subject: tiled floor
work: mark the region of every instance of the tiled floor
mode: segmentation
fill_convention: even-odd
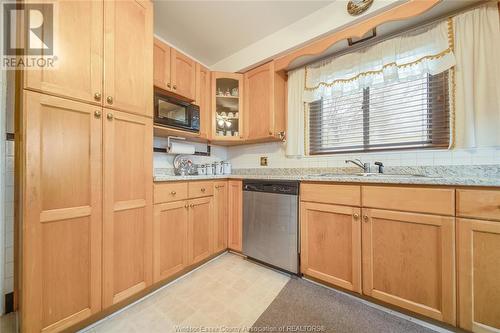
[[[226,253],[197,270],[162,289],[153,295],[92,327],[83,330],[88,333],[137,332],[174,332],[178,329],[187,328],[198,328],[202,326],[207,328],[236,327],[243,328],[251,326],[269,305],[288,281],[290,277],[250,262],[234,254]]]

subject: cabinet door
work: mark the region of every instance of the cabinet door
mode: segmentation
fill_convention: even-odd
[[[242,252],[242,181],[236,180],[229,180],[228,185],[228,248],[237,251]]]
[[[196,96],[196,62],[183,54],[172,48],[171,51],[171,69],[172,91],[176,94],[180,95],[191,100],[194,100]]]
[[[214,237],[213,238],[213,252],[219,252],[225,250],[227,247],[228,228],[227,224],[228,220],[228,185],[227,181],[219,181],[214,184],[215,189],[214,193],[215,211],[215,215],[213,233]]]
[[[154,71],[154,85],[162,89],[167,90],[171,90],[171,79],[170,74],[171,70],[170,66],[171,62],[171,48],[166,44],[154,38],[154,46],[153,55],[154,63],[153,67]]]
[[[114,109],[141,115],[152,116],[153,106],[153,33],[152,2],[145,0],[127,0],[123,1],[104,1],[104,106]]]
[[[455,321],[456,305],[455,299],[454,246],[455,241],[454,218],[441,216],[378,210],[372,209],[363,209],[362,237],[363,241],[363,293],[386,302],[435,319],[454,325]]]
[[[197,63],[196,66],[196,71],[197,75],[196,80],[196,102],[200,108],[200,137],[209,139],[210,129],[210,120],[211,114],[210,110],[211,104],[211,83],[210,72],[208,69]]]
[[[152,165],[152,119],[111,110],[105,108],[104,131],[104,194],[103,277],[104,281],[103,294],[104,306],[107,307],[128,297],[150,285],[152,278],[152,190],[153,186]]]
[[[360,208],[305,202],[301,202],[301,272],[305,274],[352,291],[361,292],[361,239]]]
[[[459,304],[459,326],[466,330],[476,332],[498,332],[500,328],[500,242],[500,222],[496,222],[467,219],[458,219],[458,240],[457,244],[458,252],[458,280],[459,286],[458,290]]]
[[[267,63],[252,70],[244,74],[245,90],[245,122],[247,139],[251,140],[272,137],[274,133],[274,73],[272,63]]]
[[[103,24],[103,1],[57,1],[54,21],[58,23],[54,27],[59,27],[55,33],[58,43],[54,51],[57,58],[55,62],[56,69],[47,68],[36,70],[24,70],[25,76],[24,87],[54,95],[100,105],[102,101],[102,74],[103,38],[102,34]]]
[[[101,254],[102,220],[101,174],[102,168],[101,142],[102,124],[100,108],[92,105],[26,91],[24,95],[24,116],[29,118],[24,129],[26,141],[24,146],[25,180],[23,232],[22,307],[22,332],[60,331],[100,311],[101,307]]]
[[[188,205],[187,201],[178,201],[169,203],[154,205],[153,238],[154,236],[153,260],[154,282],[158,282],[173,275],[187,266],[188,262]]]
[[[193,264],[198,262],[210,256],[212,243],[211,240],[211,227],[213,223],[213,197],[206,197],[189,201],[189,239],[191,243],[190,248],[190,263]]]
[[[217,141],[221,141],[225,142],[242,141],[246,136],[244,124],[245,124],[244,107],[244,81],[243,74],[218,72],[212,72],[211,75],[211,124],[211,139]]]

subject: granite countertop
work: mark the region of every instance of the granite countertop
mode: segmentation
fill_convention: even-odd
[[[153,181],[158,182],[185,181],[224,179],[253,179],[276,180],[286,180],[309,181],[348,183],[364,183],[387,184],[406,184],[429,185],[469,186],[483,186],[500,187],[500,178],[480,177],[462,177],[454,175],[452,176],[411,176],[405,177],[401,175],[391,176],[389,173],[384,176],[364,176],[345,174],[322,176],[318,174],[305,175],[291,174],[230,174],[232,175],[186,176],[164,175],[156,175]]]

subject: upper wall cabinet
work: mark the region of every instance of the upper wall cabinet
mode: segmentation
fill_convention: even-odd
[[[152,70],[153,7],[150,1],[129,0],[125,1],[58,1],[56,15],[57,26],[62,28],[57,30],[57,46],[55,50],[57,58],[54,69],[25,70],[24,88],[62,97],[103,106],[127,112],[151,116],[153,93],[151,83],[153,75]]]
[[[152,16],[153,12],[152,3],[148,0],[144,1],[136,0],[127,1],[104,1],[104,10],[104,103],[106,107],[137,114],[151,116],[153,111],[153,88],[151,83],[153,75],[153,20]]]
[[[200,107],[200,137],[208,139],[210,132],[210,118],[211,96],[211,84],[210,71],[203,66],[197,63],[196,66],[196,99],[195,103]]]
[[[24,88],[62,97],[70,98],[76,100],[101,105],[102,101],[103,55],[103,1],[58,1],[58,9],[55,13],[54,21],[57,22],[57,26],[65,28],[57,30],[58,46],[55,50],[57,54],[56,68],[43,68],[39,70],[25,70]]]
[[[286,79],[274,72],[274,62],[269,62],[254,69],[244,74],[245,94],[244,100],[245,104],[244,112],[247,140],[275,139],[284,139],[286,124],[285,108],[286,102]]]
[[[196,62],[183,54],[174,49],[157,39],[154,39],[154,85],[162,89],[176,94],[191,100],[195,100],[196,96]]]
[[[244,120],[242,115],[243,109],[243,74],[214,72],[212,74],[212,131],[212,140],[229,142],[242,141],[245,137],[243,124]]]

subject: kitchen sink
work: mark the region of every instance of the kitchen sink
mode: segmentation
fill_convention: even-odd
[[[315,177],[347,177],[345,178],[352,177],[365,177],[388,178],[440,178],[442,177],[437,177],[424,175],[420,174],[394,174],[372,173],[362,173],[344,174],[328,173],[324,173],[322,174],[310,175],[308,176]]]

